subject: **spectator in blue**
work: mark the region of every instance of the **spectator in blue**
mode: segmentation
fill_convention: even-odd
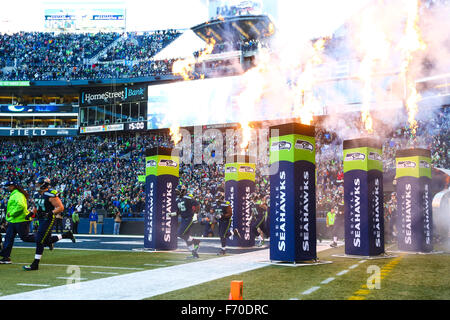
[[[97,234],[97,229],[98,215],[95,208],[93,208],[92,211],[89,216],[89,220],[90,224],[89,233],[90,235],[92,232],[92,227],[94,227],[94,233]]]
[[[127,202],[126,201],[124,208],[124,214],[128,214],[129,217],[131,215],[130,210],[130,204]]]
[[[113,205],[118,208],[120,207],[120,201],[116,199],[114,200],[113,201]]]

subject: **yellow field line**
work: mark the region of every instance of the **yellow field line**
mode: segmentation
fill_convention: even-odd
[[[400,261],[403,257],[403,255],[400,255],[400,256],[394,259],[390,262],[383,266],[383,267],[380,271],[380,279],[384,279],[395,267]],[[347,299],[350,300],[365,300],[368,294],[372,291],[368,289],[367,284],[363,284],[358,290],[353,293],[354,294]]]

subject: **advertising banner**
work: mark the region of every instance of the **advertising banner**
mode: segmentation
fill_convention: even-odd
[[[345,248],[345,253],[349,255],[375,256],[384,253],[384,217],[383,194],[383,167],[381,153],[381,144],[372,139],[362,138],[361,139],[345,140],[343,144],[344,186]]]
[[[88,4],[84,2],[79,3],[74,2],[70,3],[63,3],[59,4],[51,3],[46,3],[44,11],[44,27],[47,32],[82,32],[86,33],[90,32],[94,33],[99,31],[106,32],[121,32],[125,31],[126,23],[126,10],[121,2],[115,3],[109,8],[101,4],[95,2]],[[109,3],[108,6],[113,3]]]
[[[116,87],[107,87],[99,87],[86,89],[81,91],[80,98],[80,106],[93,106],[111,104],[126,102],[141,101],[148,101],[147,92],[147,86],[132,86],[126,87],[122,86]]]
[[[397,182],[396,186],[397,196],[397,225],[398,235],[397,237],[399,250],[418,252],[429,252],[433,250],[432,238],[433,228],[432,213],[431,182],[432,178],[431,171],[431,154],[430,150],[422,149],[416,149],[399,150],[396,155],[396,178]]]
[[[30,86],[30,81],[0,81],[0,86]]]
[[[225,199],[230,202],[233,212],[230,231],[232,233],[231,238],[227,239],[227,245],[238,247],[252,247],[255,243],[254,235],[251,231],[251,209],[252,201],[251,197],[255,189],[255,172],[256,168],[254,158],[246,156],[234,156],[232,162],[225,164]]]
[[[312,260],[317,258],[316,249],[316,202],[315,179],[315,127],[296,123],[291,123],[271,127],[270,140],[270,163],[271,167],[270,182],[270,260],[290,262]]]
[[[179,180],[179,157],[177,152],[170,148],[158,147],[146,150],[146,162],[145,183],[146,203],[144,215],[144,247],[159,250],[175,250],[177,247],[177,225],[178,223],[177,216],[167,215],[177,210],[175,191]]]
[[[78,129],[62,128],[0,128],[0,136],[74,136],[78,135]]]
[[[99,132],[103,132],[120,131],[124,130],[124,124],[113,124],[111,125],[89,126],[90,127],[80,127],[80,134],[94,133]]]

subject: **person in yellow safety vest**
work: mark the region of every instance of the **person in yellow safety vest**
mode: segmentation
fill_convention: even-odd
[[[332,247],[336,247],[337,245],[337,233],[335,221],[336,219],[336,212],[335,208],[331,208],[331,210],[327,213],[326,224],[327,228],[330,232],[329,233],[333,238],[333,242],[329,245]]]
[[[10,257],[16,235],[18,234],[22,241],[27,242],[33,242],[32,235],[29,234],[29,226],[30,220],[27,216],[29,213],[27,203],[29,196],[27,192],[22,188],[18,182],[14,181],[8,181],[3,183],[3,187],[7,189],[10,193],[9,199],[7,205],[6,221],[8,222],[5,238],[5,242],[3,248],[0,252],[1,259],[0,264],[12,264]]]

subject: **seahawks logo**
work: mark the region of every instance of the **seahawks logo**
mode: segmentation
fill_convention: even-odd
[[[310,142],[302,140],[298,139],[295,144],[295,148],[298,149],[307,150],[312,152],[314,149],[314,147]]]
[[[149,167],[156,167],[157,164],[155,160],[150,160],[148,161],[147,161],[146,165],[147,169]]]
[[[239,168],[239,172],[252,173],[254,172],[254,169],[252,167],[248,166],[240,166]]]
[[[291,143],[286,141],[280,141],[276,142],[273,142],[271,146],[271,151],[289,150],[291,149]]]
[[[416,167],[416,163],[412,161],[399,161],[397,164],[397,168],[414,168]]]
[[[425,168],[429,169],[431,167],[430,163],[426,162],[428,161],[420,160],[419,164],[420,168]]]
[[[225,171],[227,173],[233,173],[237,172],[237,169],[234,167],[230,167],[232,166],[228,167],[227,167]]]
[[[378,153],[374,152],[370,152],[368,157],[370,161],[371,160],[382,161],[382,158]]]
[[[365,154],[357,152],[353,152],[355,153],[348,153],[345,158],[344,161],[350,161],[361,160],[365,160]]]
[[[159,163],[159,166],[173,167],[177,167],[178,163],[172,160],[162,159],[161,159]]]

